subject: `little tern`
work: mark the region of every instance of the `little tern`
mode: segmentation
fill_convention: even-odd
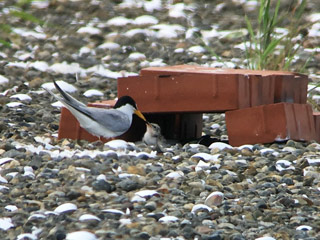
[[[142,140],[144,140],[142,141],[148,145],[152,145],[155,146],[156,150],[159,152],[163,152],[163,150],[160,144],[163,143],[164,139],[164,138],[161,133],[161,129],[159,125],[155,123],[152,123],[146,122],[146,126],[147,128]]]
[[[113,109],[108,109],[93,107],[89,107],[84,104],[62,90],[57,83],[53,80],[54,85],[55,87],[61,95],[61,97],[52,92],[50,89],[44,89],[48,92],[64,105],[73,115],[79,122],[81,127],[83,128],[93,135],[98,137],[111,138],[119,136],[126,132],[130,128],[132,121],[133,114],[135,114],[147,123],[146,119],[143,115],[137,108],[135,101],[129,96],[123,96],[118,99]]]

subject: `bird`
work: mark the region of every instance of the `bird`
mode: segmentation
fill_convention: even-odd
[[[121,135],[127,131],[130,127],[132,123],[133,114],[135,114],[147,123],[147,121],[143,115],[138,109],[136,103],[132,97],[128,96],[123,96],[119,98],[113,108],[114,109],[108,109],[93,107],[89,107],[84,104],[62,90],[57,83],[53,80],[54,85],[56,89],[57,89],[61,96],[54,94],[50,89],[44,88],[49,93],[56,99],[62,103],[72,114],[79,122],[80,126],[86,130],[91,134],[99,138],[103,137],[106,138],[113,138]]]
[[[161,144],[163,144],[165,140],[161,133],[161,129],[159,125],[155,123],[146,122],[146,131],[144,135],[142,140],[145,144],[154,146],[158,152],[163,152],[163,150]]]

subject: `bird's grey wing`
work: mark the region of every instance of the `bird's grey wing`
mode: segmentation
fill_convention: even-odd
[[[95,120],[97,122],[104,127],[111,130],[115,132],[124,132],[128,130],[130,128],[131,124],[130,117],[125,114],[115,109],[107,109],[91,107],[87,107],[85,108],[81,108],[83,113],[84,112],[85,112],[87,116],[91,116],[91,119]]]

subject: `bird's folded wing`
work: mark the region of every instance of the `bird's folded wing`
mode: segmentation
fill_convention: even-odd
[[[130,128],[131,122],[128,116],[122,112],[119,111],[115,109],[107,109],[91,107],[79,107],[78,110],[98,123],[104,127],[114,132],[124,132],[128,130]]]

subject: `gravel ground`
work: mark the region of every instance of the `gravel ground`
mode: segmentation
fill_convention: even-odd
[[[158,153],[142,142],[130,143],[116,140],[105,144],[82,141],[57,140],[60,112],[59,106],[42,88],[43,84],[49,87],[52,78],[62,82],[71,94],[83,102],[115,98],[117,94],[117,77],[137,74],[142,67],[182,64],[186,63],[229,68],[244,67],[243,51],[239,48],[246,34],[243,18],[245,11],[251,16],[255,15],[255,1],[186,1],[134,0],[120,1],[84,0],[72,1],[57,0],[53,1],[34,1],[25,11],[44,21],[42,25],[9,14],[9,10],[15,9],[12,2],[0,1],[0,22],[12,25],[12,32],[1,38],[12,42],[12,48],[0,48],[0,132],[0,239],[9,239],[218,239],[265,239],[320,239],[320,144],[289,141],[284,143],[235,147],[219,142],[209,146],[197,144],[165,144],[163,153]],[[320,31],[319,23],[312,22],[320,19],[320,5],[315,0],[307,2],[306,21],[310,23],[307,40],[299,52],[299,57],[294,64],[295,68],[311,56],[307,69],[311,81],[316,82],[320,78],[319,59]],[[204,114],[204,132],[218,138],[225,138],[226,131],[223,114]],[[223,63],[201,46],[205,43],[222,59]],[[281,1],[284,6],[292,1]]]

